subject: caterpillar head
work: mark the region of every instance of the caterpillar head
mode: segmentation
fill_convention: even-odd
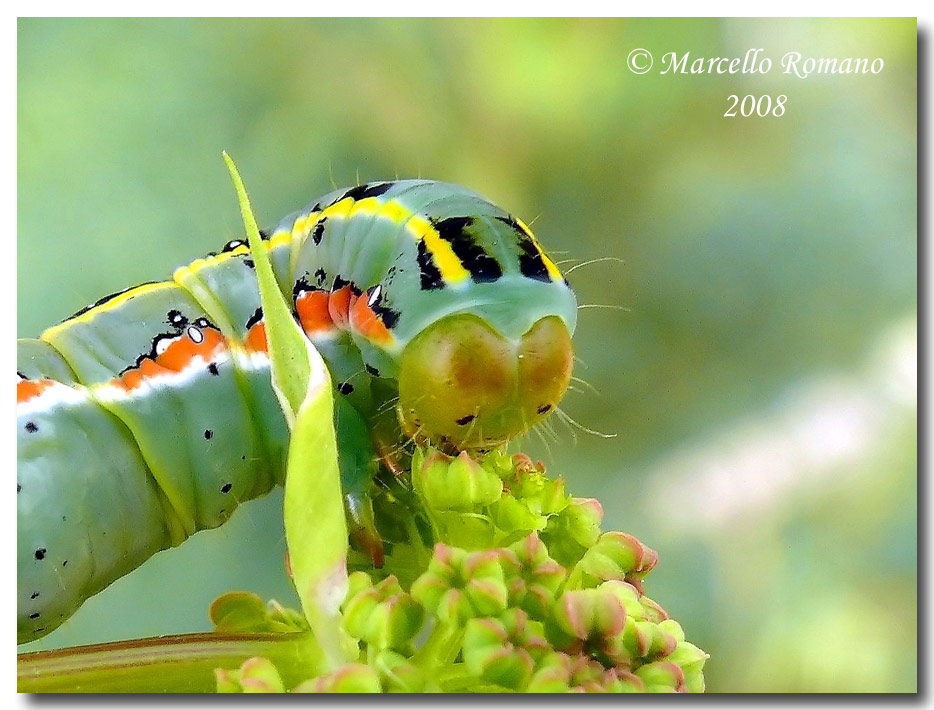
[[[543,317],[519,338],[507,338],[476,315],[458,314],[443,318],[427,328],[409,343],[403,354],[399,375],[399,416],[404,433],[415,438],[462,449],[493,447],[527,431],[551,412],[562,398],[569,384],[573,357],[569,330],[562,319],[556,316]]]

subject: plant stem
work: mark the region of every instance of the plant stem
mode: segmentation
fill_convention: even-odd
[[[287,687],[293,687],[302,681],[319,674],[323,666],[323,653],[310,631],[286,634],[266,633],[234,634],[203,633],[159,637],[20,654],[18,658],[18,692],[146,692],[213,692],[216,688],[214,669],[219,668],[234,669],[251,657],[262,656],[272,661],[280,672]]]

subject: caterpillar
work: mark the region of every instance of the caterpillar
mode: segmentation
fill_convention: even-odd
[[[289,431],[271,385],[263,317],[253,265],[246,243],[237,240],[175,271],[169,281],[145,283],[102,298],[35,338],[17,340],[18,643],[36,639],[58,627],[88,598],[162,549],[177,545],[196,532],[222,525],[241,502],[263,495],[283,479]],[[350,504],[361,499],[379,464],[380,446],[414,440],[467,451],[494,447],[531,428],[554,410],[570,383],[576,302],[573,291],[525,224],[479,195],[456,185],[424,180],[368,183],[330,193],[261,234],[279,286],[304,332],[324,358],[335,386],[335,417],[342,484]]]

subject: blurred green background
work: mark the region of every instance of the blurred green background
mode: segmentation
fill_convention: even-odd
[[[659,551],[660,561],[646,588],[711,656],[706,672],[710,691],[913,691],[916,687],[916,25],[914,20],[637,20],[610,21],[20,20],[18,26],[18,336],[31,336],[106,293],[158,277],[241,234],[238,210],[220,154],[224,148],[237,160],[263,223],[270,224],[334,187],[376,179],[421,176],[465,184],[524,218],[564,268],[598,258],[568,276],[582,304],[615,307],[582,309],[575,338],[582,384],[562,408],[584,428],[617,435],[611,439],[560,426],[558,443],[530,436],[521,446],[550,464],[576,495],[601,498],[608,528],[628,530]],[[282,569],[280,494],[242,507],[229,524],[158,556],[87,603],[62,629],[22,650],[209,628],[207,605],[220,592],[240,588],[295,603]],[[776,65],[768,75],[675,76],[656,73],[663,52],[734,57],[760,46]],[[805,56],[883,57],[880,75],[790,77],[776,63],[791,49]],[[732,94],[788,95],[783,118],[723,118]],[[629,72],[625,58],[635,46],[653,51],[657,68],[642,77]]]

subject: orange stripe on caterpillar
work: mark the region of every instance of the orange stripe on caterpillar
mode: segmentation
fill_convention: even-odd
[[[330,294],[328,301],[329,313],[332,321],[337,328],[344,330],[348,329],[349,323],[350,311],[353,301],[356,298],[350,285],[345,285]]]
[[[48,379],[32,380],[26,379],[22,379],[17,382],[17,404],[26,402],[38,396],[44,391],[57,384],[55,380]]]
[[[351,327],[357,332],[369,340],[382,345],[391,344],[395,339],[380,317],[370,306],[368,299],[365,294],[354,299],[350,309],[349,319]]]
[[[172,375],[183,371],[199,358],[206,363],[212,362],[218,353],[226,350],[226,341],[220,332],[212,328],[188,328],[185,332],[175,338],[154,358],[147,356],[141,359],[136,366],[127,370],[119,377],[112,380],[111,384],[127,391],[135,389],[148,379],[166,375]]]
[[[296,300],[296,310],[304,332],[310,336],[319,335],[333,330],[335,326],[330,314],[329,305],[329,293],[325,291],[316,290],[302,292]]]
[[[265,324],[262,320],[250,327],[244,342],[244,346],[248,352],[268,352],[268,345]]]

